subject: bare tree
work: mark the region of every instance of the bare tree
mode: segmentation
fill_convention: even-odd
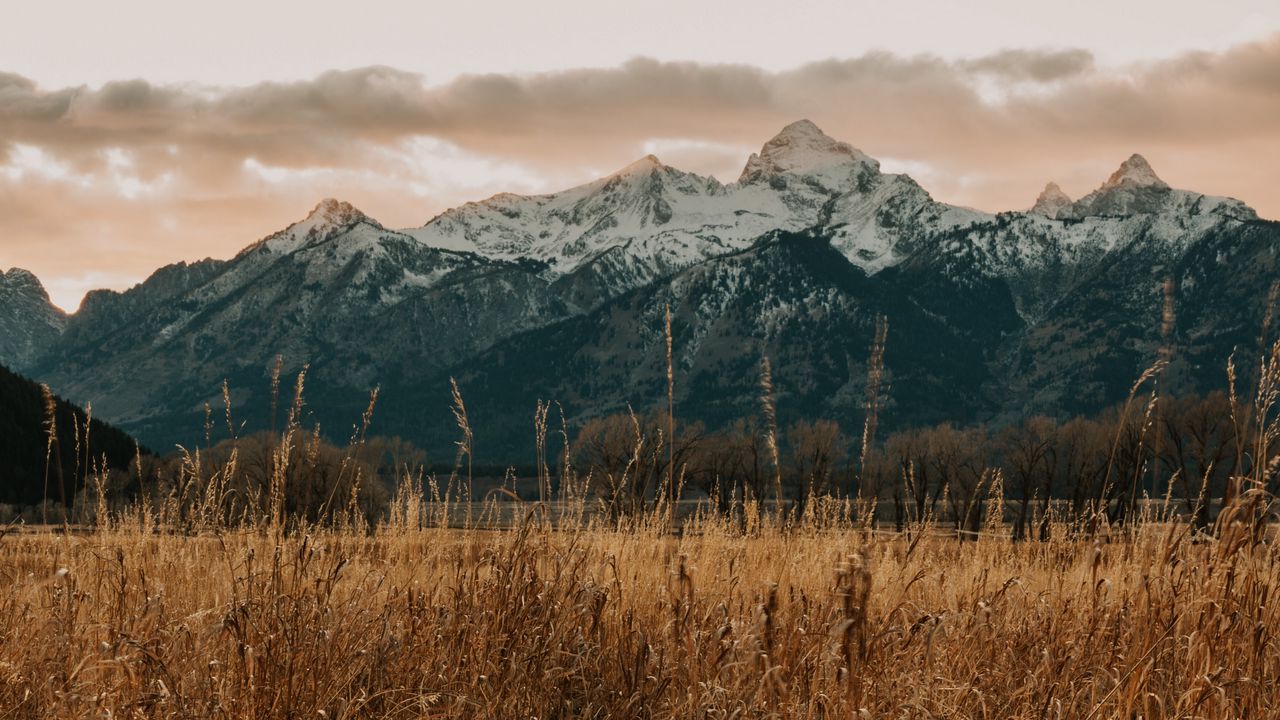
[[[705,435],[705,428],[699,423],[680,423],[678,436],[670,446],[667,436],[668,418],[656,415],[643,417],[619,413],[588,421],[578,433],[573,444],[573,454],[577,467],[591,474],[599,484],[605,505],[612,514],[624,515],[642,512],[650,502],[656,502],[659,492],[670,477],[678,484],[687,470],[702,471],[695,461]]]
[[[836,478],[837,467],[847,460],[849,441],[835,421],[823,420],[812,422],[802,420],[794,423],[787,431],[788,461],[788,479],[797,490],[797,496],[805,504],[812,495],[825,496],[834,494],[838,489]]]
[[[934,513],[943,490],[943,484],[936,481],[930,459],[928,429],[913,429],[894,434],[885,444],[886,468],[892,476],[885,484],[892,486],[895,510],[895,524],[900,529],[910,521],[917,521]]]
[[[1052,419],[1042,416],[1032,416],[1016,426],[1010,426],[1000,433],[998,443],[1005,470],[1019,497],[1019,507],[1013,530],[1015,539],[1022,539],[1026,536],[1032,497],[1043,491],[1046,504],[1051,499],[1053,467],[1051,463],[1051,450],[1057,438],[1057,425]]]
[[[1225,493],[1227,482],[1235,470],[1235,428],[1231,421],[1231,407],[1224,393],[1217,391],[1203,398],[1196,396],[1163,400],[1160,409],[1160,463],[1169,474],[1168,482],[1173,484],[1196,528],[1207,528],[1210,520],[1208,504],[1215,490]]]
[[[985,431],[981,428],[957,429],[947,422],[927,431],[926,438],[928,461],[940,485],[947,489],[946,494],[952,511],[954,527],[958,530],[976,531],[982,524],[982,506],[989,488],[984,481],[989,464],[986,455]]]

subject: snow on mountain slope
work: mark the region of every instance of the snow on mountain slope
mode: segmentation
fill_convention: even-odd
[[[1096,216],[1125,216],[1139,214],[1217,215],[1242,220],[1257,220],[1257,214],[1242,202],[1229,198],[1209,196],[1189,191],[1173,189],[1158,177],[1144,157],[1134,153],[1099,188],[1073,204],[1070,209],[1061,212],[1058,217],[1081,218]]]
[[[260,270],[287,257],[302,269],[301,280],[307,284],[331,284],[343,273],[341,286],[334,288],[346,292],[366,293],[372,290],[383,302],[392,302],[418,289],[428,288],[455,270],[485,264],[490,261],[473,253],[463,253],[426,246],[405,234],[389,230],[348,203],[327,198],[303,220],[250,246],[235,257],[232,270],[202,289],[203,294],[214,296],[228,291],[234,284],[251,279]],[[367,286],[375,280],[376,287]]]
[[[688,352],[707,360],[711,375],[746,357],[740,342],[779,327],[798,359],[776,366],[830,392],[828,373],[849,367],[848,347],[862,348],[876,309],[894,317],[896,342],[941,363],[937,371],[965,402],[986,403],[984,386],[1003,389],[1008,367],[1022,379],[1016,403],[1034,395],[1055,403],[1075,393],[1069,382],[1045,392],[1056,356],[1095,358],[1133,332],[1116,317],[1153,327],[1165,276],[1194,254],[1199,269],[1248,239],[1255,258],[1274,258],[1275,228],[1240,202],[1169,188],[1140,156],[1131,157],[1095,191],[1074,202],[1051,183],[1029,212],[990,214],[937,202],[909,176],[884,173],[875,159],[802,120],[787,126],[748,160],[738,180],[730,184],[674,169],[650,155],[596,182],[543,196],[499,195],[444,212],[419,229],[392,231],[345,202],[324,200],[304,219],[247,247],[233,258],[168,266],[128,292],[94,291],[62,330],[33,343],[40,358],[28,364],[57,390],[97,408],[161,448],[199,426],[204,402],[220,403],[220,380],[230,378],[237,407],[260,420],[269,412],[265,377],[277,354],[286,356],[286,373],[309,361],[308,393],[329,427],[360,415],[370,387],[382,383],[391,403],[427,388],[446,390],[449,371],[463,376],[472,360],[489,353],[494,377],[520,374],[523,393],[554,386],[559,365],[583,339],[575,319],[592,318],[599,359],[622,367],[631,361],[633,324],[653,320],[658,292],[689,325],[680,329]],[[386,433],[416,433],[418,406],[409,403]],[[955,358],[980,356],[982,366],[944,367]],[[597,384],[616,377],[587,365]],[[0,323],[17,302],[0,298]],[[1124,377],[1136,355],[1115,364]],[[623,382],[611,391],[619,400],[629,391]]]
[[[1017,262],[1034,261],[1038,256],[1067,254],[1070,261],[1080,261],[1082,255],[1095,256],[1112,251],[1140,237],[1156,239],[1165,243],[1169,252],[1175,254],[1223,223],[1238,223],[1258,220],[1256,212],[1238,200],[1171,188],[1159,178],[1146,160],[1136,153],[1128,159],[1096,190],[1074,202],[1053,183],[1048,184],[1031,210],[1024,213],[1003,213],[972,225],[971,237],[985,241],[995,255]],[[991,272],[1003,272],[998,263]]]
[[[948,251],[934,246],[942,235],[950,238],[950,252],[965,252],[976,243],[987,243],[987,259],[977,271],[996,275],[1006,268],[1095,259],[1138,234],[1155,234],[1181,246],[1222,220],[1256,220],[1256,213],[1238,201],[1169,188],[1139,154],[1129,158],[1097,190],[1074,202],[1051,182],[1028,213],[1016,214],[1018,228],[1011,229],[995,215],[937,202],[909,176],[882,173],[878,161],[852,146],[831,138],[808,120],[790,123],[749,158],[737,182],[728,184],[671,168],[649,155],[609,177],[552,195],[527,197],[505,194],[445,212],[421,228],[402,231],[434,247],[473,251],[495,259],[531,258],[546,263],[551,277],[589,271],[610,296],[718,255],[745,248],[770,231],[811,231],[824,235],[856,266],[874,274],[920,251]],[[990,229],[993,224],[1005,227],[997,243]],[[971,238],[956,240],[955,234],[969,231]]]
[[[878,162],[851,146],[828,137],[812,123],[804,119],[787,126],[750,157],[737,183],[723,185],[714,179],[672,169],[650,155],[605,178],[555,194],[529,197],[505,194],[445,212],[421,228],[401,231],[435,247],[474,251],[496,259],[533,258],[547,263],[553,274],[566,274],[606,256],[618,276],[628,276],[633,286],[712,257],[745,248],[761,236],[774,230],[793,231],[838,225],[836,245],[857,265],[874,272],[901,259],[893,250],[905,236],[918,234],[924,226],[957,226],[985,216],[979,213],[935,203],[922,188],[905,176],[881,174]]]
[[[952,206],[935,201],[916,182],[906,175],[879,174],[871,177],[866,185],[833,198],[827,223],[831,231],[832,243],[855,265],[871,273],[896,265],[917,250],[932,243],[938,234],[956,231],[990,219],[990,215],[966,208]]]
[[[786,126],[773,138],[766,142],[759,153],[752,153],[738,180],[738,185],[745,185],[786,175],[802,175],[816,180],[830,188],[839,189],[844,185],[850,170],[865,167],[874,172],[879,172],[879,163],[868,155],[846,143],[830,138],[811,121],[802,119]]]
[[[390,374],[424,373],[486,347],[496,339],[564,314],[550,295],[547,284],[525,265],[437,249],[387,229],[348,205],[327,200],[303,220],[247,248],[231,260],[207,266],[165,268],[132,290],[96,297],[92,306],[103,309],[72,321],[72,327],[46,359],[42,372],[59,391],[82,400],[91,400],[112,417],[142,427],[163,426],[165,414],[191,410],[213,394],[222,377],[238,378],[243,393],[255,393],[277,354],[285,357],[285,371],[295,371],[305,363],[312,364],[312,378],[328,388],[348,388],[356,396]],[[113,323],[95,324],[113,307],[120,317]]]
[[[447,211],[421,228],[402,231],[431,246],[470,250],[497,259],[530,258],[546,263],[554,274],[568,273],[615,247],[627,247],[631,256],[660,268],[684,266],[712,256],[744,247],[750,240],[777,226],[786,209],[766,195],[746,204],[717,181],[671,168],[650,155],[607,177],[594,182],[551,195],[527,197],[505,194]]]
[[[265,248],[273,252],[287,252],[302,245],[325,240],[337,231],[360,224],[381,230],[381,226],[349,203],[330,198],[321,201],[304,219],[252,245],[240,254],[256,249]]]
[[[1258,220],[1254,211],[1238,201],[1169,188],[1142,157],[1136,155],[1125,161],[1097,190],[1074,203],[1051,182],[1030,212],[961,215],[965,221],[917,223],[904,245],[913,261],[930,263],[950,275],[953,282],[963,285],[995,279],[1010,283],[1020,315],[1033,324],[1074,287],[1097,273],[1117,256],[1141,246],[1141,256],[1151,268],[1170,267],[1190,248],[1212,234]],[[945,218],[966,212],[961,209],[925,204]],[[897,201],[914,196],[901,192]]]

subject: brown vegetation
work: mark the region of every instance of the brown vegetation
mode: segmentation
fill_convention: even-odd
[[[526,502],[507,489],[476,499],[470,467],[471,431],[462,397],[453,389],[460,436],[455,471],[446,479],[423,475],[413,449],[366,439],[362,428],[341,451],[301,429],[292,411],[282,433],[242,438],[167,460],[136,459],[132,474],[96,473],[78,507],[84,528],[0,529],[0,717],[419,718],[791,718],[1207,718],[1280,716],[1279,562],[1273,525],[1280,436],[1280,342],[1262,361],[1252,401],[1229,395],[1166,401],[1142,389],[1159,371],[1144,375],[1129,403],[1102,417],[1059,423],[1039,417],[996,433],[947,425],[897,434],[851,458],[852,441],[832,422],[797,423],[780,435],[773,415],[769,364],[761,362],[763,422],[745,421],[720,434],[661,415],[605,417],[585,427],[560,458],[555,496],[546,446],[549,406],[537,409],[539,500]],[[689,509],[673,502],[687,483],[704,484],[710,499]]]
[[[1273,717],[1280,709],[1276,604],[1280,567],[1273,544],[1259,542],[1262,491],[1249,490],[1217,538],[1197,538],[1186,524],[1149,522],[1122,533],[1084,537],[1065,524],[1050,523],[1043,543],[1016,543],[1002,528],[990,527],[973,542],[960,542],[921,522],[901,535],[803,522],[781,527],[749,506],[745,528],[714,515],[691,521],[677,538],[657,519],[551,528],[532,503],[519,526],[498,532],[422,527],[423,518],[400,512],[368,534],[346,520],[341,529],[258,527],[175,535],[133,511],[86,535],[11,534],[0,540],[0,704],[4,717],[488,717],[950,717],[954,718]]]

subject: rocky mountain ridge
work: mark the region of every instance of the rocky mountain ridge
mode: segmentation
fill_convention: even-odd
[[[308,365],[309,418],[336,437],[350,430],[376,384],[384,388],[381,432],[448,447],[448,377],[458,377],[471,404],[494,425],[494,458],[513,459],[527,442],[526,406],[542,397],[563,400],[571,419],[657,402],[654,358],[661,309],[670,305],[676,319],[678,380],[684,412],[714,423],[751,410],[755,362],[770,354],[783,408],[857,421],[869,332],[879,314],[891,318],[888,369],[895,379],[888,423],[995,421],[1031,412],[1074,413],[1116,401],[1164,342],[1182,342],[1187,351],[1176,355],[1187,390],[1215,381],[1231,347],[1256,330],[1275,267],[1280,230],[1238,201],[1169,188],[1140,155],[1131,157],[1093,192],[1074,202],[1051,183],[1030,211],[993,214],[938,203],[909,176],[884,173],[875,159],[803,121],[789,125],[749,158],[738,181],[728,184],[671,168],[650,155],[596,182],[541,197],[503,194],[445,212],[418,228],[390,230],[345,202],[326,199],[300,222],[248,246],[234,258],[168,266],[132,290],[92,292],[58,332],[44,335],[16,364],[158,447],[199,434],[206,402],[218,408],[224,377],[247,428],[269,424],[268,374],[280,355],[287,374]],[[1166,287],[1199,303],[1182,315],[1172,337],[1159,328]],[[1227,258],[1248,258],[1249,267],[1234,267]]]
[[[55,343],[65,328],[67,321],[66,314],[52,303],[44,286],[34,274],[24,269],[15,267],[5,271],[0,271],[0,363],[20,367],[28,365]]]

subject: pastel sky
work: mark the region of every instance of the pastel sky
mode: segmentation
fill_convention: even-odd
[[[88,288],[127,288],[170,261],[231,256],[242,247],[302,217],[324,196],[349,200],[389,227],[419,226],[443,209],[502,191],[549,192],[599,177],[649,152],[683,169],[734,181],[749,154],[791,120],[804,117],[882,161],[886,170],[909,173],[940,200],[991,210],[1026,208],[1049,179],[1076,197],[1094,188],[1131,152],[1141,152],[1171,185],[1240,198],[1268,217],[1280,216],[1280,2],[1251,0],[1030,3],[1025,0],[778,2],[567,0],[447,3],[398,0],[183,3],[157,0],[47,1],[0,8],[0,270],[16,265],[36,272],[59,305],[73,310]]]

